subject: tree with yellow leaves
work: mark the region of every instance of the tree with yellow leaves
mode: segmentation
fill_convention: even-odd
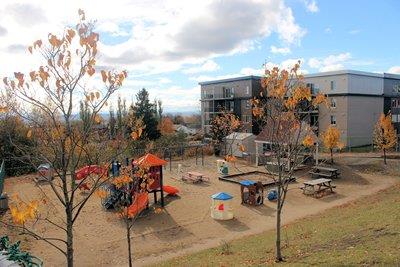
[[[57,249],[64,255],[68,266],[74,266],[74,229],[78,218],[89,199],[108,179],[107,172],[86,176],[78,181],[76,171],[83,166],[95,164],[100,165],[105,162],[105,170],[110,165],[111,159],[122,153],[124,148],[120,146],[109,146],[104,144],[102,133],[94,126],[101,122],[100,113],[112,95],[120,88],[127,77],[127,71],[111,71],[96,67],[98,51],[99,34],[94,31],[94,23],[87,20],[83,10],[78,10],[79,20],[75,28],[66,28],[61,35],[49,34],[46,41],[38,40],[28,47],[28,52],[36,59],[32,62],[39,62],[38,66],[31,66],[31,71],[27,74],[16,71],[13,77],[3,77],[4,88],[2,92],[0,107],[7,107],[7,112],[20,118],[30,126],[27,137],[35,141],[35,151],[28,153],[25,146],[19,146],[18,151],[25,151],[26,158],[35,169],[38,163],[46,162],[53,167],[55,174],[54,179],[48,181],[51,192],[55,195],[57,203],[50,203],[58,208],[50,210],[63,210],[63,216],[50,216],[43,218],[42,222],[50,224],[60,230],[60,235],[65,234],[64,238],[47,237],[35,232],[27,222],[34,219],[37,214],[36,203],[29,203],[25,206],[19,202],[12,207],[12,214],[15,224],[23,228],[23,233],[32,235],[39,240],[43,240]],[[77,122],[75,113],[79,110],[80,99],[85,110],[84,123]],[[78,194],[78,190],[90,180],[91,185],[86,195]],[[131,138],[136,139],[140,137],[143,129],[132,129]],[[100,82],[97,86],[88,86],[97,74]],[[104,149],[110,149],[111,156],[106,154]]]
[[[390,113],[385,116],[386,115],[382,114],[381,115],[378,121],[375,126],[373,135],[374,139],[374,142],[375,146],[382,150],[384,159],[384,163],[387,164],[386,153],[387,150],[394,147],[397,143],[397,139],[396,132],[393,125],[391,121],[391,115]]]
[[[330,158],[332,164],[333,162],[333,152],[335,148],[339,148],[338,149],[343,147],[342,143],[340,141],[340,131],[335,127],[329,126],[325,133],[322,134],[322,138],[324,146],[324,147],[330,151]]]
[[[172,119],[168,117],[162,117],[158,125],[158,129],[162,135],[169,135],[174,133],[175,131],[174,125]]]
[[[253,115],[257,124],[262,130],[260,134],[265,141],[271,144],[268,160],[274,162],[279,168],[269,169],[269,165],[265,165],[265,167],[275,181],[277,193],[276,224],[276,261],[279,262],[283,260],[281,248],[281,221],[282,211],[288,191],[288,186],[294,175],[294,171],[302,162],[301,154],[312,149],[316,140],[310,120],[311,112],[320,105],[326,103],[326,97],[322,94],[312,95],[311,91],[304,82],[304,78],[300,73],[300,62],[292,67],[290,70],[275,68],[271,69],[265,68],[265,74],[261,80],[262,89],[259,95],[252,100],[253,110]]]
[[[219,156],[221,151],[221,146],[224,142],[224,138],[234,132],[239,130],[242,125],[239,119],[236,115],[225,110],[222,110],[222,113],[213,118],[211,122],[211,131],[210,131],[214,145],[214,149],[215,155]]]

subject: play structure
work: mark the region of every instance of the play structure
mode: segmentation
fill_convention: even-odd
[[[264,202],[264,190],[263,186],[261,182],[256,182],[249,180],[245,180],[240,182],[241,188],[241,203],[243,204],[254,205],[252,206],[262,205]]]
[[[217,167],[218,173],[225,176],[228,175],[229,171],[228,164],[225,160],[217,160]]]
[[[166,160],[161,159],[156,156],[149,153],[144,156],[132,162],[133,167],[141,167],[148,168],[149,179],[153,181],[148,187],[148,193],[153,193],[154,197],[154,203],[157,203],[157,193],[160,192],[161,197],[161,206],[164,207],[164,202],[163,179],[163,166],[167,164]]]
[[[83,167],[75,172],[75,179],[78,183],[78,185],[79,189],[88,191],[91,189],[90,188],[87,181],[82,182],[82,180],[89,176],[90,175],[94,174],[98,175],[107,176],[108,172],[107,168],[102,167],[97,165],[90,165]]]
[[[38,175],[35,179],[35,182],[38,183],[45,182],[49,182],[53,180],[54,178],[54,170],[50,164],[48,163],[43,163],[45,164],[40,164],[37,169],[38,173]]]
[[[234,216],[231,202],[232,202],[233,197],[227,193],[223,192],[219,192],[211,196],[212,201],[211,210],[211,216],[213,219],[220,220],[228,220],[233,219]]]
[[[7,210],[8,208],[8,196],[3,192],[5,179],[5,164],[4,159],[1,164],[0,171],[0,211],[3,210]]]
[[[248,180],[260,181],[264,187],[266,186],[270,186],[275,185],[275,182],[271,174],[265,172],[257,171],[249,171],[251,172],[246,172],[242,173],[223,176],[219,177],[219,180],[235,183],[240,184],[241,181]],[[290,182],[292,182],[296,180],[297,179],[293,177]]]
[[[178,188],[168,185],[163,185],[163,166],[168,163],[152,154],[146,154],[146,155],[132,161],[132,175],[135,176],[140,167],[147,170],[148,178],[151,182],[146,189],[140,189],[141,180],[136,180],[128,185],[126,188],[118,188],[113,184],[109,184],[103,188],[109,192],[108,197],[103,202],[103,206],[108,210],[116,208],[119,205],[129,206],[128,209],[131,215],[134,216],[142,211],[148,206],[149,202],[148,194],[153,192],[154,198],[154,203],[157,203],[157,193],[160,192],[161,206],[164,207],[164,192],[171,196],[176,196],[179,192]],[[115,177],[119,175],[119,171],[120,165],[118,161],[114,161],[112,165],[112,173]],[[125,162],[129,163],[129,159]]]

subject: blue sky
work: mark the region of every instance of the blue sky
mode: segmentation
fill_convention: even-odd
[[[249,75],[258,75],[262,73],[262,65],[289,67],[300,58],[304,73],[310,73],[342,69],[353,69],[367,71],[400,73],[398,21],[400,2],[395,0],[372,1],[352,0],[215,0],[193,1],[163,0],[114,0],[112,4],[92,0],[82,1],[62,1],[46,0],[33,2],[26,0],[3,0],[0,9],[0,71],[10,73],[21,68],[21,63],[26,61],[26,47],[34,40],[46,37],[50,30],[56,32],[75,21],[77,8],[83,8],[89,18],[96,19],[96,29],[101,35],[99,66],[108,68],[128,70],[129,77],[125,85],[117,94],[131,101],[139,88],[146,87],[151,97],[163,100],[166,112],[177,112],[198,111],[200,92],[198,82],[208,80]]]

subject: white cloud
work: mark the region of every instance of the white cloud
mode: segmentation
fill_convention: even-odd
[[[387,72],[389,73],[400,74],[400,66],[394,66],[390,68],[389,68]]]
[[[329,27],[328,27],[324,29],[324,32],[327,33],[331,33],[332,31],[333,30]]]
[[[270,52],[276,54],[284,54],[282,55],[290,54],[291,52],[290,48],[288,47],[279,47],[281,48],[272,45],[270,48]]]
[[[137,87],[146,86],[159,88],[163,85],[173,83],[165,79],[156,80],[154,84],[147,78],[157,74],[166,76],[168,72],[180,71],[184,68],[191,69],[189,73],[196,73],[196,68],[200,67],[199,71],[212,71],[218,68],[213,60],[217,57],[244,53],[260,47],[260,41],[274,33],[276,33],[285,46],[299,43],[306,32],[296,21],[291,9],[283,0],[266,1],[262,0],[232,0],[228,1],[212,0],[197,1],[159,0],[143,0],[139,1],[115,0],[111,4],[105,1],[81,0],[58,1],[52,0],[33,1],[27,0],[2,0],[0,8],[0,76],[12,76],[14,71],[29,72],[36,64],[37,60],[22,48],[28,46],[38,39],[47,40],[48,33],[60,34],[68,26],[73,27],[77,21],[77,11],[80,7],[86,11],[86,17],[97,21],[96,28],[100,33],[98,65],[115,69],[127,69],[129,74],[126,84]],[[166,102],[181,101],[186,105],[184,97],[180,100],[171,94],[164,94]]]
[[[322,72],[327,71],[332,71],[342,69],[344,69],[344,64],[349,63],[349,60],[352,58],[350,53],[348,51],[347,53],[343,53],[335,55],[330,55],[324,58],[309,58],[308,63],[309,67],[316,69],[317,69]]]
[[[245,76],[260,76],[264,75],[266,69],[271,69],[275,67],[279,67],[280,69],[284,69],[289,70],[296,64],[300,61],[300,63],[304,62],[303,58],[298,59],[286,59],[280,63],[276,63],[270,62],[265,63],[264,67],[257,68],[247,67],[241,68],[237,73],[220,75],[215,76],[207,75],[203,75],[191,77],[188,79],[190,80],[198,82],[210,81],[217,80],[235,78]],[[305,74],[309,71],[300,68],[300,73]]]
[[[308,12],[315,13],[319,11],[319,8],[315,0],[304,0],[304,3]]]
[[[18,65],[8,64],[9,61],[20,62],[25,62],[25,54],[17,58],[5,49],[11,45],[23,45],[27,46],[39,38],[46,40],[48,32],[59,33],[68,25],[73,25],[76,21],[78,8],[85,8],[87,17],[97,20],[97,28],[100,32],[101,36],[99,64],[128,69],[131,74],[156,73],[175,71],[189,64],[200,64],[205,61],[219,56],[246,52],[259,47],[259,41],[276,31],[281,40],[287,44],[299,43],[305,32],[296,22],[291,9],[281,0],[271,1],[249,0],[233,0],[229,1],[209,0],[201,1],[151,0],[134,1],[114,0],[112,5],[94,0],[82,1],[77,0],[65,1],[46,0],[33,2],[26,0],[2,0],[0,23],[0,59],[0,70],[12,73]],[[110,42],[109,38],[124,36],[123,40],[119,40]]]
[[[182,72],[186,74],[190,74],[206,72],[210,72],[215,71],[220,69],[220,67],[215,61],[211,60],[208,60],[199,66],[195,66],[187,69],[184,69]]]

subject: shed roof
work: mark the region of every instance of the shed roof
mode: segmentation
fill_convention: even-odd
[[[240,182],[241,185],[246,186],[254,185],[256,182],[249,180],[244,180]]]
[[[255,136],[251,133],[235,132],[234,132],[224,138],[228,139],[243,140],[252,136]]]
[[[301,144],[304,139],[307,135],[311,135],[317,141],[317,137],[307,122],[301,122],[300,133],[299,132],[299,126],[296,127],[296,122],[292,121],[281,121],[279,126],[276,125],[277,123],[269,119],[266,124],[266,125],[260,133],[255,139],[256,142],[261,142],[278,143],[293,144],[295,139],[299,138],[298,143]],[[276,127],[282,128],[278,131],[277,131]]]
[[[149,153],[134,161],[133,163],[136,165],[148,167],[160,166],[168,164],[166,163],[168,162],[152,154]]]
[[[219,200],[228,200],[233,198],[232,196],[227,193],[223,192],[218,192],[220,193],[217,193],[211,196],[212,199]]]

